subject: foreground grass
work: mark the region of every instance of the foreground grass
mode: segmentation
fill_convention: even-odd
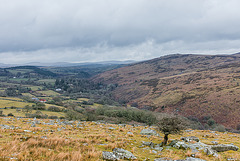
[[[130,151],[140,160],[144,160],[146,159],[153,160],[160,157],[170,157],[173,159],[183,159],[190,156],[191,152],[188,150],[180,150],[173,148],[166,148],[162,151],[155,154],[151,149],[144,147],[139,147],[142,145],[142,141],[150,141],[155,143],[159,143],[163,140],[163,136],[161,133],[159,137],[154,136],[148,137],[140,135],[140,131],[148,127],[140,126],[135,127],[130,125],[123,126],[115,124],[107,124],[96,122],[79,122],[75,121],[72,125],[58,125],[56,120],[38,120],[41,124],[36,124],[36,127],[31,127],[31,123],[33,119],[1,118],[0,119],[0,125],[12,125],[19,128],[13,129],[0,129],[0,160],[8,160],[12,159],[25,160],[67,160],[75,161],[79,160],[84,161],[93,161],[102,160],[102,151],[111,151],[115,148],[123,148]],[[211,144],[211,141],[217,141],[224,144],[234,143],[236,146],[240,147],[240,134],[225,133],[206,131],[200,131],[198,130],[185,133],[181,135],[171,135],[169,139],[180,139],[181,136],[197,136],[203,143]],[[217,158],[207,156],[201,152],[197,153],[196,157],[208,160],[225,160],[228,158],[240,159],[240,151],[236,152],[232,150],[227,152],[219,153],[219,157]],[[43,124],[55,121],[56,124],[52,125]],[[128,132],[132,132],[132,134],[128,134]]]

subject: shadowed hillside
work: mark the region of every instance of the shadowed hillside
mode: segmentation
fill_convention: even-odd
[[[202,122],[206,122],[209,118],[213,119],[219,123],[235,129],[240,122],[239,114],[240,112],[240,85],[240,59],[239,54],[227,55],[189,55],[174,54],[138,63],[124,67],[102,73],[93,78],[94,81],[106,83],[114,83],[119,85],[113,92],[113,95],[115,99],[122,102],[126,102],[131,105],[133,104],[141,108],[165,112],[172,112],[193,118],[199,119]]]

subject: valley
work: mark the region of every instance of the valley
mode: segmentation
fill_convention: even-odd
[[[4,68],[0,68],[0,159],[5,160],[46,160],[122,160],[149,160],[158,161],[164,158],[170,160],[190,159],[215,160],[240,160],[239,150],[240,144],[239,140],[240,120],[239,116],[240,110],[239,105],[240,85],[240,58],[238,54],[217,56],[205,55],[187,55],[175,54],[137,63],[125,64],[70,66],[65,67],[31,66],[21,66]],[[162,118],[166,117],[171,120],[173,115],[187,122],[187,129],[178,134],[168,136],[170,140],[166,146],[162,145],[164,134],[159,131],[157,125]],[[199,141],[194,140],[184,141],[182,137],[197,137]],[[143,131],[150,131],[151,134],[144,134]],[[219,147],[226,150],[221,151]]]

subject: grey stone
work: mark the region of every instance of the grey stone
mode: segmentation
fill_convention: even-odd
[[[188,158],[181,160],[173,160],[170,158],[160,158],[153,160],[156,161],[206,161],[198,158],[188,157]]]
[[[132,135],[134,134],[131,132],[127,132],[127,134]]]
[[[154,159],[154,161],[174,161],[170,158],[156,158],[158,159]]]
[[[207,147],[204,149],[204,153],[205,151],[206,155],[211,156],[217,156],[217,152],[214,150],[210,148],[212,147]]]
[[[218,145],[218,142],[214,141],[211,141],[212,144]]]
[[[125,127],[126,127],[126,124],[118,124],[118,126]]]
[[[47,139],[47,136],[42,136],[41,138],[43,139]]]
[[[113,148],[113,153],[118,157],[116,158],[123,159],[130,159],[128,160],[133,159],[137,159],[132,153],[128,151],[121,148],[115,148],[114,150]]]
[[[186,143],[182,141],[179,141],[175,143],[176,144],[172,146],[178,149],[184,149],[185,150],[189,148],[188,144],[186,144]]]
[[[139,133],[142,135],[151,135],[158,136],[157,132],[155,130],[149,129],[144,129]]]
[[[181,137],[181,141],[182,140],[186,142],[194,141],[199,142],[200,141],[199,138],[198,138],[194,136],[189,136],[191,137]]]
[[[113,152],[103,151],[102,154],[104,160],[112,161],[116,161],[120,159],[117,157],[116,156]]]
[[[205,161],[205,160],[197,158],[189,157],[184,160],[186,161]]]
[[[236,151],[238,151],[239,147],[236,146],[231,144],[220,144],[218,145],[214,145],[211,147],[212,149],[217,151],[218,152],[222,152],[231,150]]]
[[[148,142],[142,141],[142,145],[147,146],[153,146],[155,144],[152,142]]]
[[[164,149],[161,147],[154,147],[154,149],[158,151],[162,151]]]
[[[174,140],[170,142],[169,145],[170,146],[171,146],[175,145],[178,141],[179,140]]]

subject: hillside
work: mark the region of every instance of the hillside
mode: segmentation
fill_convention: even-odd
[[[239,147],[240,145],[240,135],[227,132],[224,133],[212,131],[194,130],[187,130],[182,133],[182,135],[170,135],[169,146],[162,147],[161,142],[163,139],[163,134],[156,131],[156,127],[137,126],[122,124],[112,124],[99,122],[81,121],[52,120],[46,119],[12,118],[0,118],[0,160],[25,160],[54,161],[58,160],[65,161],[93,161],[112,160],[110,159],[106,159],[106,154],[110,155],[113,151],[117,150],[126,151],[132,155],[130,159],[125,158],[120,160],[151,161],[156,161],[163,160],[157,158],[171,158],[175,160],[180,159],[183,161],[187,161],[186,158],[195,157],[190,160],[213,161],[234,160],[236,161],[240,159]],[[205,150],[215,148],[214,154],[206,153]],[[217,148],[218,147],[225,147],[224,150]],[[186,141],[181,141],[186,137]],[[122,157],[127,154],[122,153]],[[177,146],[181,143],[182,147]],[[187,142],[187,138],[191,139]]]
[[[166,112],[173,112],[205,122],[212,118],[217,122],[226,126],[227,127],[236,129],[238,124],[240,123],[240,117],[238,117],[240,110],[239,106],[240,104],[240,55],[239,54],[227,55],[184,55],[178,54],[165,56],[147,61],[142,62],[102,73],[93,78],[94,81],[98,82],[118,84],[118,87],[112,92],[115,99],[122,102],[126,102],[131,105],[137,106],[140,108],[146,108],[157,111]]]

